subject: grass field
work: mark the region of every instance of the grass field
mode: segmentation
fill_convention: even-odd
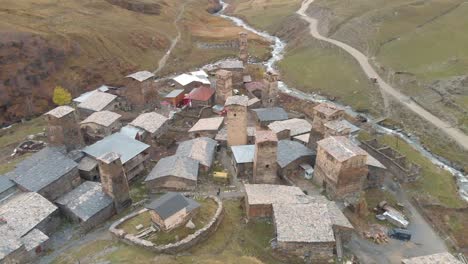
[[[244,216],[240,201],[224,201],[225,211],[225,217],[217,230],[209,239],[194,247],[184,254],[176,255],[159,255],[139,248],[114,241],[97,239],[72,249],[57,257],[52,263],[59,264],[75,263],[78,261],[83,264],[88,263],[131,263],[144,264],[149,263],[172,264],[205,263],[209,264],[226,263],[233,264],[238,263],[252,264],[269,263],[273,264],[288,263],[303,263],[297,259],[285,259],[276,257],[270,248],[269,241],[273,236],[274,228],[272,222],[262,221],[250,221],[247,225],[243,221]]]

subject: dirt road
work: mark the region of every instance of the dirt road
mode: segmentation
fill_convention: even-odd
[[[318,20],[307,15],[306,12],[310,4],[314,2],[314,0],[307,0],[302,3],[301,8],[296,13],[304,20],[309,23],[310,34],[315,38],[319,40],[325,41],[339,47],[347,52],[356,59],[365,73],[370,78],[375,78],[382,92],[390,96],[407,108],[437,127],[466,150],[468,150],[468,136],[458,129],[453,127],[448,123],[427,111],[416,103],[410,98],[388,84],[380,77],[371,65],[368,58],[358,50],[342,42],[322,36],[318,30]]]

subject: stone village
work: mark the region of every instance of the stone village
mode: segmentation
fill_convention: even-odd
[[[0,263],[29,263],[47,252],[50,238],[64,221],[69,221],[82,232],[88,232],[113,219],[109,229],[114,239],[158,253],[176,254],[210,238],[223,220],[225,212],[223,202],[227,199],[242,199],[246,222],[267,219],[273,223],[275,232],[271,234],[271,247],[280,254],[301,258],[308,263],[325,263],[349,259],[343,248],[353,235],[363,235],[344,211],[356,216],[368,210],[361,197],[365,190],[382,187],[385,180],[394,179],[400,182],[418,181],[419,167],[394,150],[373,141],[359,142],[355,137],[361,123],[348,115],[341,106],[326,102],[314,105],[312,117],[284,109],[279,101],[278,74],[249,63],[247,32],[239,35],[239,58],[218,63],[197,71],[182,74],[171,78],[157,79],[152,72],[142,71],[125,76],[122,87],[101,86],[74,99],[72,105],[60,106],[44,114],[47,124],[47,146],[16,165],[14,170],[0,177]],[[408,221],[400,209],[382,203],[380,217],[395,227],[406,228]],[[461,263],[448,252],[404,259],[400,263]],[[138,182],[143,182],[149,198],[132,204],[131,191]],[[369,237],[380,244],[389,239],[384,231]],[[252,67],[260,68],[264,76],[251,74]]]

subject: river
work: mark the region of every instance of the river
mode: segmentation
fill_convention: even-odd
[[[403,131],[397,131],[380,125],[376,123],[373,117],[363,113],[355,112],[350,106],[342,105],[350,115],[361,115],[366,117],[367,119],[378,132],[385,134],[393,135],[397,136],[409,144],[420,153],[429,159],[435,165],[451,173],[457,179],[457,183],[459,187],[459,194],[461,198],[468,202],[468,175],[464,175],[463,173],[452,166],[445,161],[436,156],[422,146],[417,138],[412,137]],[[236,17],[224,14],[228,4],[221,0],[222,8],[217,15],[226,19],[230,20],[237,25],[255,34],[259,35],[272,42],[272,51],[271,58],[263,63],[267,69],[271,70],[275,68],[276,63],[283,59],[286,46],[286,42],[277,37],[270,34],[264,31],[261,31],[254,28],[241,19]],[[279,87],[280,91],[300,99],[318,103],[321,102],[331,102],[325,97],[310,93],[306,93],[289,86],[283,82],[279,82]],[[337,104],[335,101],[331,103]]]

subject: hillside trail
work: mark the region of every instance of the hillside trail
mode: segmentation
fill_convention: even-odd
[[[375,78],[382,92],[390,96],[394,99],[413,112],[429,122],[441,130],[466,150],[468,150],[468,136],[458,129],[453,127],[448,123],[442,120],[429,112],[413,101],[410,97],[405,95],[384,81],[373,68],[369,62],[369,58],[356,49],[344,43],[321,35],[318,30],[318,20],[309,16],[306,12],[309,7],[315,0],[306,0],[303,1],[300,9],[296,13],[304,20],[309,23],[309,33],[315,38],[332,44],[344,50],[356,59],[367,76],[369,78]]]
[[[164,56],[159,60],[158,64],[158,68],[154,71],[153,70],[153,74],[156,74],[162,70],[165,66],[167,62],[167,61],[171,54],[173,50],[179,41],[181,37],[181,32],[180,28],[178,24],[182,17],[185,11],[185,9],[186,5],[191,1],[186,1],[188,2],[184,2],[179,11],[173,23],[177,31],[177,35],[176,36],[171,42],[171,44],[169,48],[166,52]]]

